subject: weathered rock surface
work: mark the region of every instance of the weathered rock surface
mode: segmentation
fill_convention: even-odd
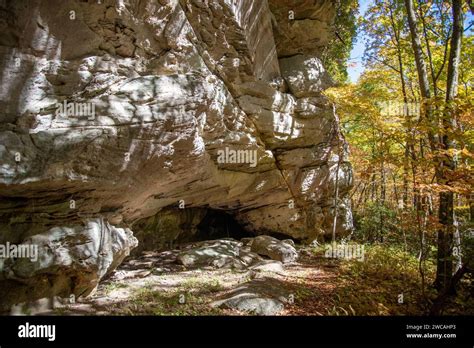
[[[99,218],[86,221],[81,225],[55,227],[34,235],[23,241],[23,245],[34,246],[38,249],[33,258],[16,258],[0,259],[0,281],[2,285],[0,289],[0,310],[7,310],[6,304],[25,301],[31,297],[31,292],[40,297],[49,297],[55,295],[60,295],[65,297],[87,295],[96,287],[100,279],[115,269],[138,243],[129,229],[117,228]]]
[[[298,255],[293,243],[288,241],[279,241],[278,239],[268,236],[263,235],[255,238],[252,242],[251,247],[251,251],[261,255],[267,256],[274,260],[280,261],[284,263],[292,262],[297,259]]]
[[[311,239],[331,231],[334,211],[338,210],[337,233],[348,233],[353,225],[347,193],[352,183],[352,172],[334,108],[320,92],[332,83],[319,59],[320,50],[328,43],[336,5],[329,0],[310,2],[273,0],[251,1],[131,0],[123,3],[109,0],[87,2],[72,0],[20,0],[1,2],[0,75],[0,243],[10,242],[19,243],[38,234],[54,234],[55,228],[61,229],[100,219],[119,228],[129,228],[152,248],[163,247],[197,231],[197,227],[209,210],[225,212],[247,231],[255,234],[280,233],[302,240]],[[71,116],[58,114],[58,104],[76,106]],[[338,174],[340,202],[334,205],[333,194]],[[13,283],[1,280],[0,288],[13,290]],[[221,159],[222,151],[242,155]],[[93,113],[78,112],[78,106],[88,106]],[[294,11],[295,21],[289,21],[288,10]],[[70,233],[80,235],[80,230],[71,227]],[[36,276],[31,274],[30,281],[36,284]],[[27,294],[35,297],[39,289]]]

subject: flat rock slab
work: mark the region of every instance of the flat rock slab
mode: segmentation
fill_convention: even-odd
[[[214,307],[225,308],[258,315],[276,315],[284,309],[284,304],[288,302],[289,294],[282,288],[282,284],[277,280],[270,278],[259,278],[244,284],[228,293],[218,300],[210,304]]]
[[[263,260],[259,262],[250,267],[251,270],[262,271],[266,272],[283,273],[284,271],[283,265],[282,262],[273,260]]]

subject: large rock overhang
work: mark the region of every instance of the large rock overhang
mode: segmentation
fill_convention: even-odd
[[[2,3],[4,33],[0,41],[2,80],[0,94],[0,194],[2,198],[0,214],[0,243],[21,243],[37,235],[82,230],[98,219],[116,229],[138,229],[166,209],[207,209],[226,212],[251,234],[279,233],[301,240],[310,240],[331,232],[334,212],[338,208],[337,233],[348,233],[352,227],[349,201],[346,194],[353,182],[344,140],[340,134],[334,108],[321,93],[332,82],[319,58],[319,50],[326,44],[334,10],[331,2],[241,1],[132,1],[119,5],[113,0],[100,2],[25,0]],[[1,270],[0,280],[19,281],[18,276]],[[81,106],[89,107],[94,113],[76,115]],[[71,114],[58,112],[59,105],[72,107]],[[333,201],[337,174],[340,200]],[[294,19],[286,18],[290,10],[294,12]]]

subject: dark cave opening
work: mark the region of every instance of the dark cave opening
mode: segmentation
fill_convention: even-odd
[[[206,240],[210,240],[222,238],[231,238],[239,240],[246,237],[254,237],[253,234],[245,230],[243,226],[230,214],[221,210],[209,209],[206,213],[205,217],[202,220],[197,226],[198,231],[194,237],[199,241]]]
[[[262,234],[262,231],[256,234],[248,230],[245,225],[237,220],[230,211],[205,207],[200,207],[184,209],[176,209],[174,206],[161,211],[155,215],[138,221],[133,227],[134,235],[138,240],[138,245],[130,254],[134,256],[140,255],[144,251],[161,251],[170,250],[190,243],[227,238],[231,238],[237,240],[254,237],[258,234]],[[287,235],[267,230],[266,234],[281,240],[286,239],[293,239],[296,243],[297,240]]]

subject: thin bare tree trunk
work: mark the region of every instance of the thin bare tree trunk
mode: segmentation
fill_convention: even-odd
[[[430,108],[427,103],[431,97],[431,93],[426,65],[423,56],[423,51],[421,41],[417,29],[416,15],[414,9],[413,0],[405,0],[405,5],[407,13],[407,17],[410,31],[413,51],[416,65],[421,97],[425,108],[425,116],[429,123],[432,123]],[[433,152],[436,150],[436,140],[431,128],[428,132],[428,136]]]
[[[389,3],[389,11],[390,15],[391,25],[393,32],[394,39],[397,49],[397,57],[399,69],[399,75],[400,79],[403,98],[405,105],[407,105],[408,101],[404,69],[401,46],[400,41],[400,31],[399,27],[397,27],[391,3]],[[403,167],[403,209],[406,209],[408,204],[408,187],[409,165],[409,155],[410,157],[409,148],[410,140],[412,136],[410,131],[411,127],[410,115],[406,115],[407,117],[407,134],[405,144],[405,149]]]

